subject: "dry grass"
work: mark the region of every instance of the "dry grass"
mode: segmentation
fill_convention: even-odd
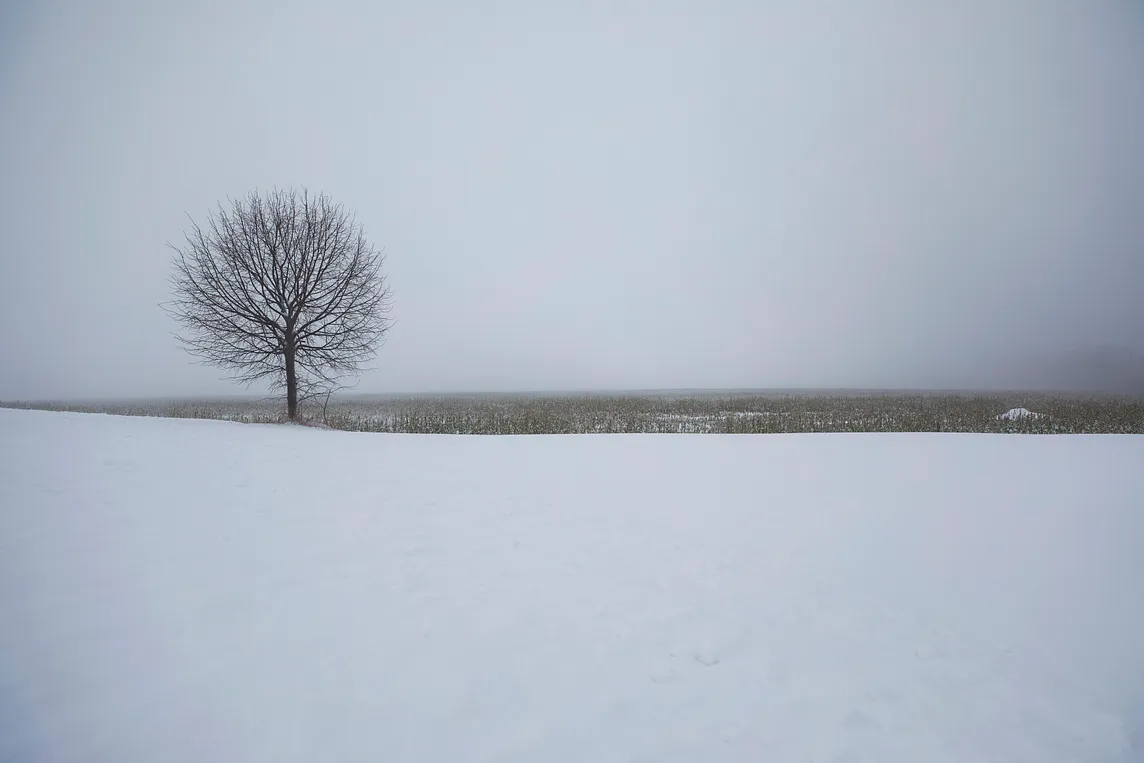
[[[531,395],[493,395],[414,397],[350,396],[332,399],[324,412],[319,404],[304,411],[308,424],[352,431],[459,434],[916,432],[1071,433],[1144,433],[1144,398],[1026,393],[952,394],[924,393],[801,393],[652,394],[535,396]],[[10,402],[0,406],[131,415],[217,419],[253,423],[277,423],[286,420],[278,400],[153,400],[120,403]],[[1014,407],[1025,407],[1043,416],[1009,420],[996,417]]]

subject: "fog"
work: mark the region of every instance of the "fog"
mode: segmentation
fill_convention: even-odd
[[[439,2],[409,2],[4,4],[0,25],[0,398],[215,394],[242,391],[184,354],[162,309],[172,243],[219,200],[277,186],[325,192],[356,213],[371,240],[386,250],[396,324],[359,392],[806,386],[980,387],[1040,383],[1039,362],[1101,346],[1144,351],[1144,6],[1134,0],[1005,0],[824,2]]]

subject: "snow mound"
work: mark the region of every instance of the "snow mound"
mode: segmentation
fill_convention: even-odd
[[[307,428],[0,410],[0,760],[113,762],[292,761],[769,761],[1095,763],[1144,760],[1144,601],[1138,586],[1144,578],[1144,436],[997,437],[941,434],[465,437],[356,434]]]
[[[1027,418],[1042,418],[1044,414],[1033,412],[1026,408],[1022,407],[1017,407],[997,416],[997,420],[1015,420]]]

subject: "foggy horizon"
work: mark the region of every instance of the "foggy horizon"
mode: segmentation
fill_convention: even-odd
[[[395,324],[372,367],[348,394],[737,389],[1006,389],[1055,385],[1076,359],[1111,347],[1131,376],[1144,364],[1144,6],[1129,1],[1004,0],[922,5],[893,0],[809,7],[793,2],[500,4],[489,10],[442,2],[293,4],[200,2],[160,8],[120,1],[100,7],[50,3],[0,9],[0,400],[257,395],[195,361],[174,342],[175,325],[158,306],[169,298],[170,248],[221,201],[276,187],[324,192],[353,213],[385,254]]]

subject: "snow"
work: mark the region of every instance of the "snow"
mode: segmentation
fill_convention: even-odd
[[[0,761],[762,761],[1136,761],[1144,759],[1144,468],[1144,436],[848,435],[661,435],[470,437],[355,434],[291,427],[0,410]]]
[[[1017,407],[997,416],[997,420],[1016,420],[1024,418],[1041,418],[1043,414],[1033,412],[1026,408],[1022,407]]]

